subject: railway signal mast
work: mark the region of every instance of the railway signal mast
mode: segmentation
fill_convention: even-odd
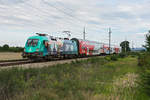
[[[111,51],[111,34],[112,32],[110,27],[109,30],[109,55]]]

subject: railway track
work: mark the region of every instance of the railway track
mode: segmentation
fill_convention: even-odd
[[[66,60],[64,61],[72,59],[78,59],[78,58],[70,58],[68,59],[53,59],[49,61],[42,60],[40,61],[34,61],[26,59],[22,59],[18,60],[20,59],[16,60],[12,60],[0,61],[0,67],[4,67],[18,65],[22,65],[36,63],[41,63],[48,62],[59,61]],[[79,59],[89,58],[89,57],[83,57],[85,58],[81,58]],[[90,57],[95,57],[96,56],[92,56]]]
[[[4,61],[0,61],[0,67],[5,67],[19,65],[31,64],[36,63],[43,63],[46,62],[44,63],[48,62],[59,61],[66,60],[70,60],[68,59],[53,59],[49,61],[45,60],[47,61],[44,60],[36,61],[29,60],[28,59],[24,60],[16,60]]]
[[[11,66],[15,65],[26,64],[34,62],[29,60],[25,59],[27,60],[16,60],[4,61],[0,61],[0,67]]]

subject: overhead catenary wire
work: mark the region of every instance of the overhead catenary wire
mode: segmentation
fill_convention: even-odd
[[[83,22],[83,20],[79,19],[78,17],[71,15],[70,13],[64,11],[64,10],[60,9],[58,7],[56,7],[56,2],[55,5],[51,3],[48,2],[46,2],[44,0],[45,4],[49,5],[50,6],[56,9],[60,12],[71,18],[72,18],[79,22],[80,25],[83,22],[83,27],[85,25],[85,22]],[[73,12],[73,10],[69,8],[65,8],[64,6],[63,8],[71,10]],[[94,25],[94,27],[100,28],[97,25]],[[62,3],[59,2],[62,5]],[[56,1],[57,2],[57,1]],[[76,23],[76,22],[75,22]],[[87,24],[87,23],[86,23]],[[92,28],[92,27],[91,28]]]
[[[33,6],[30,4],[29,3],[26,5],[32,6],[32,8],[33,8],[38,11],[40,11],[44,13],[46,16],[47,13],[52,15],[53,14],[49,13],[48,12],[41,9],[37,7]],[[72,20],[66,20],[69,22],[73,23]],[[49,23],[48,20],[47,23]],[[74,24],[76,24],[75,22]],[[38,16],[39,16],[39,15],[38,14]],[[52,23],[51,22],[51,24],[52,24]]]
[[[64,14],[64,15],[68,16],[69,19],[66,20],[67,22],[64,22],[67,23],[69,25],[70,24],[76,25],[77,27],[76,28],[78,27],[79,28],[81,29],[79,26],[79,24],[81,24],[81,23],[84,24],[83,26],[86,25],[84,24],[85,22],[83,22],[81,19],[77,18],[76,16],[71,15],[70,13],[68,13],[68,12],[64,11],[64,9],[65,7],[62,8],[61,10],[60,8],[56,7],[56,2],[55,5],[54,4],[48,3],[47,2],[43,4],[45,4],[51,7],[56,9],[56,10]],[[43,13],[47,13],[48,12],[41,9],[39,7],[36,7],[34,6],[34,7],[28,3],[29,6],[31,6],[37,10],[43,12]],[[78,34],[80,33],[80,35],[83,34],[80,32]],[[50,22],[47,21],[47,23],[50,23],[51,24]],[[93,29],[91,26],[90,29]],[[72,9],[68,9],[72,11]],[[76,22],[74,20],[76,20]],[[54,22],[53,24],[55,24]],[[79,31],[79,30],[76,30]],[[45,2],[45,1],[44,1]],[[49,13],[50,14],[50,13]],[[78,24],[77,24],[78,23]],[[56,24],[57,25],[57,24]],[[82,25],[81,25],[82,26]],[[97,25],[96,25],[97,26]],[[95,28],[95,27],[94,27]]]
[[[44,11],[41,9],[37,7],[31,5],[31,4],[28,3],[27,5],[31,7],[32,6],[32,8],[33,8],[38,11],[40,11],[44,13],[48,13],[45,11]],[[68,24],[68,25],[72,24],[77,26],[77,27],[76,26],[76,30],[77,28],[78,27],[79,29],[78,25],[79,26],[76,22],[75,24],[72,19],[69,20],[65,20],[68,22],[64,22]],[[51,24],[53,23],[51,23],[47,21],[47,23]],[[55,24],[54,22],[53,24]],[[49,14],[50,14],[50,13],[49,12]],[[57,24],[56,23],[56,25],[57,25]],[[80,35],[81,35],[81,34],[80,33]]]
[[[70,24],[73,23],[71,24],[78,26],[76,28],[76,30],[79,25],[75,22],[75,24],[72,19],[68,20],[67,20],[69,25]],[[44,11],[37,7],[34,7],[30,4],[27,5],[32,6],[32,8],[36,9],[37,10],[45,13],[48,13]],[[81,35],[83,33],[79,32],[77,33]],[[53,8],[53,7],[52,6],[52,8]],[[56,8],[56,7],[55,6],[55,8]],[[70,17],[69,16],[69,18],[70,18]]]
[[[45,4],[49,5],[49,6],[53,7],[59,11],[70,17],[75,19],[76,20],[80,22],[82,22],[80,19],[74,16],[69,13],[66,12],[61,9],[60,9],[54,5],[50,3],[46,2]],[[45,1],[44,0],[44,2],[45,2]]]

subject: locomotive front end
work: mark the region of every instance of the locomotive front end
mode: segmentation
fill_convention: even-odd
[[[24,51],[22,55],[24,59],[25,58],[28,58],[33,59],[34,57],[34,59],[38,58],[42,58],[44,54],[44,47],[45,49],[43,41],[47,40],[47,38],[46,37],[36,36],[32,36],[34,37],[30,37],[27,41],[25,45]]]

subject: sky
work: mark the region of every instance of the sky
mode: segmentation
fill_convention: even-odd
[[[113,45],[119,45],[121,41],[128,40],[132,46],[137,47],[141,47],[145,42],[145,36],[150,28],[150,11],[149,13],[150,5],[150,0],[0,0],[0,46],[7,44],[11,46],[24,46],[26,41],[28,37],[35,35],[35,33],[45,33],[53,36],[62,37],[66,37],[68,36],[61,31],[71,31],[71,37],[74,38],[74,37],[79,38],[83,38],[83,28],[86,27],[86,39],[101,42],[108,43],[108,36],[109,27],[111,27],[112,32],[112,36],[111,40]]]

